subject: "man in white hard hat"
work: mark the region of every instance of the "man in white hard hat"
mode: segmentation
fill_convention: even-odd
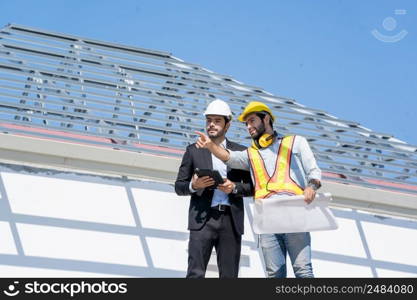
[[[188,251],[188,263],[187,278],[205,278],[206,269],[214,246],[216,250],[219,278],[234,278],[238,277],[241,248],[241,237],[244,231],[244,213],[243,196],[251,196],[253,188],[249,172],[229,168],[220,160],[213,155],[206,149],[199,149],[193,144],[188,146],[182,160],[175,184],[175,190],[178,195],[191,195],[189,211],[188,228],[190,232]],[[208,105],[204,113],[206,120],[206,130],[208,137],[217,145],[234,151],[245,150],[244,146],[232,142],[224,137],[230,126],[232,115],[229,105],[221,100],[215,100]],[[195,173],[195,169],[213,169],[218,171],[225,181],[213,189],[214,181],[210,176],[198,177]]]

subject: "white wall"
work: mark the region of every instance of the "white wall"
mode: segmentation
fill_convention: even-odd
[[[123,178],[108,177],[0,164],[0,277],[103,277],[107,276],[162,277],[184,277],[186,272],[188,235],[187,224],[189,197],[179,197],[174,193],[172,185],[147,181],[130,180]],[[333,210],[340,226],[338,230],[312,233],[313,264],[316,277],[417,277],[417,222],[408,220],[375,216],[362,212],[339,208]],[[257,245],[257,240],[251,229],[252,211],[251,199],[246,199],[245,234],[243,238],[240,277],[265,277],[262,257]],[[214,252],[208,267],[208,277],[217,277]],[[293,275],[290,267],[289,276]]]

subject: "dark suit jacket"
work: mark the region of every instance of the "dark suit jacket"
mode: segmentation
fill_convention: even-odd
[[[203,169],[212,169],[212,157],[210,151],[206,149],[197,148],[194,144],[188,146],[182,160],[175,184],[175,190],[178,195],[191,195],[189,214],[188,230],[199,230],[204,226],[209,216],[210,212],[211,203],[213,195],[213,190],[205,189],[201,196],[196,193],[191,193],[189,189],[190,182],[196,168]],[[229,198],[231,205],[231,211],[233,222],[238,233],[243,234],[244,230],[244,211],[243,196],[253,196],[253,187],[249,171],[233,169],[228,168],[227,174],[227,178],[236,184],[237,190],[237,194],[230,193]],[[235,151],[245,150],[246,147],[230,141],[226,139],[226,148]]]

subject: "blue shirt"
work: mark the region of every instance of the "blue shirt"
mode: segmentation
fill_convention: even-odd
[[[214,192],[211,207],[216,206],[220,204],[225,205],[230,205],[228,194],[227,194],[222,191],[218,189],[215,189]],[[212,154],[211,153],[213,165],[213,169],[218,170],[222,178],[227,178],[227,165],[222,161]],[[221,147],[226,148],[226,140],[224,140],[220,145]]]
[[[211,207],[216,206],[220,204],[225,205],[230,205],[228,194],[225,193],[218,189],[215,189],[214,192]],[[220,174],[223,178],[227,178],[227,165],[222,161],[212,154],[211,153],[212,159],[213,169],[218,170]],[[192,188],[192,182],[191,180],[189,187],[191,193],[197,192],[202,193],[203,190],[199,190],[197,191]],[[226,148],[226,140],[224,140],[220,145],[221,147]]]

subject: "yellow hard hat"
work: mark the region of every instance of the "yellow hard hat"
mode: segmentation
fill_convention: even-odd
[[[255,101],[251,102],[247,105],[242,113],[238,118],[239,121],[241,122],[245,122],[245,117],[249,114],[255,112],[265,112],[269,113],[272,119],[272,121],[275,121],[275,118],[270,109],[267,105],[261,102],[260,102]]]

